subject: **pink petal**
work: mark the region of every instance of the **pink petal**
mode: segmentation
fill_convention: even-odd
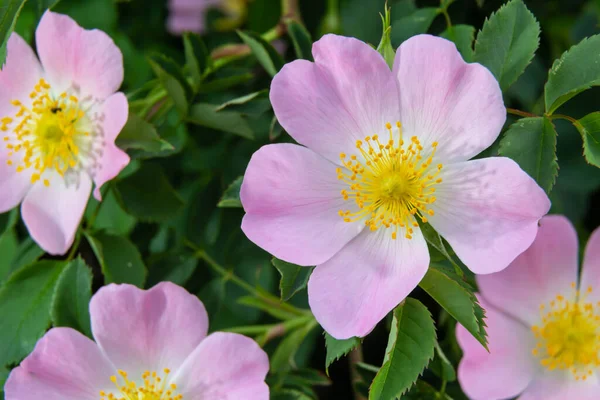
[[[82,97],[90,96],[103,100],[118,90],[123,80],[123,58],[122,53],[107,34],[98,30],[85,30],[68,16],[47,11],[43,16],[36,31],[36,38],[38,53],[50,84],[60,92],[73,86],[81,90]]]
[[[198,298],[177,285],[167,282],[162,282],[146,292],[131,285],[109,285],[100,289],[91,300],[90,307],[93,334],[98,344],[116,367],[127,372],[132,379],[139,379],[145,370],[160,372],[167,368],[173,371],[180,367],[186,358],[206,336],[208,327],[208,318],[205,308]]]
[[[170,33],[174,35],[180,35],[186,32],[192,32],[198,34],[204,33],[205,29],[204,15],[199,14],[195,12],[192,12],[188,14],[183,14],[180,12],[170,13],[167,23],[167,28]]]
[[[488,70],[479,64],[466,64],[453,43],[445,39],[428,35],[417,35],[403,42],[397,51],[394,66],[394,73],[397,77],[400,89],[401,119],[407,137],[418,136],[426,149],[434,140],[439,143],[436,158],[449,162],[468,160],[490,146],[498,136],[506,118],[506,113],[499,84]]]
[[[401,237],[393,241],[390,229],[382,228],[374,232],[365,230],[332,258],[314,270],[308,284],[309,304],[317,320],[327,332],[337,339],[344,339],[356,336],[362,337],[366,335],[415,288],[426,273],[429,263],[428,249],[420,230],[416,229],[411,240]]]
[[[596,229],[589,238],[586,246],[582,270],[581,282],[580,286],[583,291],[587,291],[589,287],[592,287],[592,292],[587,294],[586,301],[592,302],[596,302],[600,301],[600,229]]]
[[[552,373],[546,371],[534,380],[518,400],[599,400],[600,386],[598,381],[598,377],[589,378],[585,381],[576,381],[573,376],[569,371],[556,371]]]
[[[507,267],[514,259],[531,245],[537,233],[539,219],[548,212],[550,205],[548,197],[532,178],[527,175],[515,162],[507,158],[495,157],[448,165],[444,165],[441,176],[443,182],[435,186],[437,199],[430,207],[436,214],[429,219],[431,224],[450,244],[460,259],[475,273],[482,274],[497,272]]]
[[[98,164],[99,166],[94,175],[94,180],[96,187],[94,191],[94,195],[97,200],[101,201],[101,195],[100,190],[103,184],[117,176],[123,168],[129,164],[130,158],[126,153],[118,148],[115,144],[115,140],[127,122],[128,116],[128,104],[127,99],[124,94],[119,92],[109,97],[104,103],[100,112],[104,117],[103,123],[104,147],[103,152]]]
[[[240,197],[246,213],[242,223],[242,229],[249,239],[273,255],[286,261],[301,265],[316,265],[329,259],[364,228],[364,223],[346,223],[337,211],[349,209],[351,201],[344,201],[340,192],[346,185],[337,179],[336,166],[307,148],[291,144],[276,144],[263,147],[254,154],[248,166],[241,189]]]
[[[6,153],[3,148],[0,148],[0,213],[6,212],[17,206],[24,198],[31,186],[30,179],[30,175],[23,173],[17,173],[14,165],[10,166],[6,164],[7,160]]]
[[[53,255],[62,255],[66,253],[73,243],[74,238],[90,195],[92,183],[88,175],[84,173],[79,174],[78,183],[73,182],[66,186],[65,179],[53,171],[48,177],[51,186],[47,187],[41,181],[37,182],[26,195],[21,207],[22,216],[31,236],[37,244],[47,252]]]
[[[250,338],[234,333],[217,332],[212,334],[202,341],[198,347],[194,350],[173,379],[178,388],[178,394],[182,394],[184,399],[197,400],[269,400],[269,390],[264,381],[269,369],[269,362],[267,354]]]
[[[277,118],[286,131],[297,141],[334,162],[339,162],[339,154],[343,152],[351,154],[356,152],[355,140],[363,140],[366,136],[378,133],[385,133],[385,124],[397,122],[399,115],[398,93],[395,79],[386,63],[378,53],[368,45],[356,39],[327,34],[313,45],[313,53],[316,63],[300,60],[285,65],[273,80],[270,93],[270,98]]]
[[[34,350],[20,365],[12,371],[4,387],[6,400],[98,400],[100,391],[114,388],[109,376],[115,375],[115,370],[93,341],[73,329],[67,328],[54,328],[47,333],[36,345]]]
[[[532,245],[512,262],[509,267],[502,271],[494,274],[477,276],[477,282],[482,296],[491,304],[504,312],[529,324],[535,324],[540,318],[540,304],[547,304],[559,294],[571,299],[573,291],[570,286],[571,282],[576,282],[578,270],[578,246],[577,235],[572,225],[565,217],[553,215],[542,218],[537,235]]]
[[[523,391],[533,379],[539,365],[531,352],[536,345],[534,336],[527,327],[496,310],[479,297],[481,304],[486,309],[486,319],[488,338],[489,354],[485,349],[462,325],[457,325],[456,333],[458,342],[464,354],[458,368],[458,380],[463,390],[469,398],[476,400],[496,400],[513,398]]]
[[[8,41],[6,64],[0,69],[0,86],[2,89],[0,92],[0,119],[8,116],[13,117],[19,109],[11,104],[11,100],[18,100],[25,104],[30,104],[31,102],[29,95],[42,76],[43,72],[40,64],[31,47],[17,34],[13,33]],[[3,136],[5,132],[0,132]]]

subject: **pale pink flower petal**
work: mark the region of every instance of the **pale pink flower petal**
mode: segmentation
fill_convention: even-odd
[[[197,297],[188,293],[185,289],[168,282],[162,282],[146,292],[131,285],[109,285],[100,289],[91,300],[90,307],[93,334],[98,344],[116,367],[127,372],[132,379],[139,379],[146,370],[160,373],[166,368],[175,371],[206,336],[208,327],[208,317],[204,307]]]
[[[178,388],[178,393],[182,394],[184,399],[197,400],[269,400],[269,390],[264,381],[269,369],[269,362],[267,354],[250,338],[234,333],[217,332],[210,335],[200,343],[173,378]]]
[[[86,174],[80,174],[77,182],[70,182],[67,186],[66,179],[54,172],[48,175],[49,186],[47,188],[42,181],[38,181],[27,194],[21,206],[21,211],[23,219],[31,236],[39,246],[52,255],[62,255],[66,253],[73,243],[76,232],[86,207],[91,190],[92,184],[91,178]]]
[[[79,88],[83,97],[89,96],[103,100],[118,90],[123,80],[123,58],[122,53],[107,34],[98,30],[84,30],[74,20],[67,16],[48,11],[43,15],[36,32],[36,40],[38,53],[48,79],[52,86],[60,92],[72,87]]]
[[[4,387],[6,400],[99,400],[100,390],[109,390],[115,387],[109,379],[115,372],[114,368],[98,348],[95,343],[75,330],[68,328],[54,328],[47,333],[36,345],[34,350],[20,365],[12,371]]]
[[[499,271],[507,267],[516,257],[530,246],[537,233],[539,219],[548,212],[550,205],[548,197],[532,178],[527,175],[515,162],[507,158],[495,157],[453,164],[445,165],[440,176],[444,181],[436,185],[436,201],[429,207],[435,211],[435,215],[430,217],[430,223],[450,244],[460,259],[475,273],[484,274]]]
[[[528,324],[535,324],[540,318],[540,305],[548,303],[560,294],[568,299],[573,291],[570,284],[577,281],[578,265],[578,246],[577,235],[571,223],[563,216],[552,215],[541,219],[538,233],[532,245],[514,260],[510,266],[504,270],[490,275],[480,275],[476,277],[480,292],[489,303],[506,313],[515,317]]]
[[[107,98],[101,107],[100,112],[104,117],[103,123],[103,137],[104,145],[101,156],[98,162],[98,169],[95,170],[94,180],[96,187],[94,191],[94,195],[97,200],[101,200],[101,195],[100,190],[103,184],[116,177],[123,168],[129,164],[130,158],[126,153],[118,148],[115,144],[115,140],[127,122],[128,116],[128,103],[124,94],[119,92]]]
[[[30,104],[31,102],[29,95],[43,74],[41,66],[31,47],[17,34],[13,33],[8,41],[7,48],[7,56],[5,65],[0,69],[0,86],[2,89],[0,92],[0,119],[4,117],[13,117],[19,109],[11,104],[11,100],[18,100],[25,104]]]
[[[598,400],[600,395],[600,386],[597,375],[588,379],[584,382],[575,380],[573,376],[569,372],[559,371],[553,373],[539,374],[518,399],[519,400]]]
[[[340,194],[340,190],[344,188],[337,178],[336,170],[337,166],[307,148],[291,144],[276,144],[263,147],[254,154],[248,166],[241,189],[240,197],[246,213],[242,223],[242,229],[249,239],[275,256],[289,262],[301,265],[316,265],[328,260],[364,228],[364,224],[346,223],[337,212],[342,209],[346,210],[348,206]]]
[[[398,91],[395,78],[383,58],[367,44],[356,39],[332,35],[326,35],[312,46],[315,64],[301,59],[288,64],[274,77],[271,87],[270,99],[280,124],[295,140],[338,164],[340,153],[356,153],[356,140],[364,140],[365,136],[385,132],[385,123],[395,123],[399,116]]]
[[[13,33],[8,41],[6,63],[0,70],[0,118],[0,126],[3,126],[2,119],[7,118],[13,119],[19,109],[10,103],[16,99],[26,105],[32,103],[29,95],[32,89],[42,76],[42,69],[33,51],[25,41],[18,35]],[[6,212],[19,204],[31,186],[29,174],[17,173],[15,165],[7,165],[9,151],[6,147],[4,137],[14,137],[10,124],[7,131],[0,130],[0,213]]]
[[[585,250],[580,287],[582,291],[587,291],[590,286],[592,287],[592,292],[587,293],[587,301],[595,303],[600,301],[600,228],[597,228],[592,234],[588,240]]]
[[[204,15],[198,14],[194,12],[187,14],[180,12],[172,12],[167,19],[167,28],[170,33],[174,35],[180,35],[186,32],[190,32],[198,34],[203,34],[206,28],[205,26]]]
[[[317,320],[329,334],[338,339],[345,339],[355,336],[364,337],[395,307],[415,288],[426,273],[429,263],[429,255],[426,243],[420,230],[416,230],[411,240],[401,237],[393,241],[390,231],[382,228],[374,232],[365,230],[328,261],[320,265],[313,271],[308,284],[309,304]]]
[[[439,145],[436,159],[440,158],[444,162],[452,162],[468,160],[490,146],[498,136],[506,118],[506,111],[498,83],[489,70],[479,64],[466,64],[453,43],[445,39],[428,35],[417,35],[403,42],[397,51],[394,66],[394,73],[397,77],[400,89],[401,121],[407,137],[417,136],[425,148],[429,148],[430,144],[437,141]]]
[[[461,325],[457,325],[456,333],[458,342],[463,351],[464,355],[458,367],[458,378],[464,392],[473,400],[496,400],[513,398],[523,391],[530,383],[537,372],[539,364],[531,355],[531,351],[535,346],[535,339],[528,327],[496,310],[479,297],[482,306],[486,311],[486,318],[489,352]]]

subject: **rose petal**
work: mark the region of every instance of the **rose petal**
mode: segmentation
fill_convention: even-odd
[[[100,289],[91,300],[90,307],[93,334],[98,344],[116,367],[127,372],[131,379],[139,379],[145,370],[161,373],[166,368],[176,371],[206,335],[208,327],[208,317],[204,307],[198,298],[177,285],[167,282],[162,282],[146,292],[131,285],[109,285]]]
[[[313,271],[308,284],[309,304],[317,320],[327,332],[337,339],[345,339],[355,336],[364,337],[395,307],[415,288],[426,273],[429,263],[429,255],[426,243],[419,229],[415,230],[412,239],[407,239],[401,236],[396,240],[392,239],[390,229],[382,228],[374,232],[365,230],[328,261],[320,265]]]
[[[600,386],[597,375],[585,380],[587,381],[576,380],[569,371],[557,371],[551,372],[545,371],[536,378],[519,398],[521,400],[597,400],[600,392]]]
[[[90,195],[92,183],[88,175],[83,173],[79,175],[79,183],[71,183],[67,186],[65,179],[55,172],[44,175],[49,180],[50,186],[46,187],[42,181],[38,181],[27,194],[21,206],[22,217],[34,241],[47,252],[53,255],[62,255],[66,253],[73,243],[76,232],[82,217]]]
[[[494,274],[477,276],[477,282],[482,296],[495,307],[527,324],[534,325],[540,318],[540,305],[546,304],[560,294],[570,299],[573,290],[569,285],[577,280],[578,268],[578,246],[577,235],[572,225],[565,217],[552,215],[541,219],[538,233],[532,245],[512,262],[510,266],[504,270]]]
[[[338,164],[340,153],[356,154],[356,140],[363,140],[366,136],[385,132],[385,123],[395,123],[399,116],[398,94],[395,79],[383,58],[367,44],[358,40],[329,34],[324,36],[313,45],[314,64],[300,59],[288,64],[275,76],[271,85],[270,98],[276,115],[281,125],[295,140],[334,162]]]
[[[582,270],[581,282],[580,286],[583,291],[588,291],[590,286],[593,292],[587,292],[586,302],[587,301],[595,303],[600,301],[600,229],[596,229],[589,238],[586,246]]]
[[[397,51],[394,66],[394,74],[398,79],[400,91],[401,119],[406,136],[418,136],[424,147],[428,148],[435,140],[439,143],[436,159],[440,159],[444,162],[452,162],[468,160],[490,146],[498,136],[506,118],[506,113],[499,84],[489,70],[479,64],[466,64],[453,43],[445,39],[428,35],[417,35],[403,42]]]
[[[36,345],[35,349],[20,365],[11,372],[4,389],[6,400],[98,400],[100,391],[114,389],[109,377],[115,374],[114,368],[102,353],[94,342],[78,332],[69,328],[54,328],[47,333]]]
[[[101,195],[100,190],[103,184],[109,181],[118,175],[122,169],[126,167],[130,161],[130,157],[115,145],[115,140],[127,122],[128,116],[128,104],[127,99],[123,93],[116,93],[108,98],[104,103],[100,112],[104,116],[103,125],[103,135],[104,145],[103,152],[98,162],[98,168],[95,172],[94,177],[95,186],[94,195],[97,200],[101,201]]]
[[[173,379],[178,388],[178,394],[182,394],[184,399],[197,400],[269,400],[269,390],[264,381],[269,369],[269,362],[267,354],[250,338],[234,333],[217,332],[210,335],[194,350]]]
[[[36,38],[38,53],[50,84],[59,93],[73,86],[81,90],[82,97],[91,96],[102,100],[115,93],[122,83],[124,74],[122,53],[109,36],[104,32],[97,30],[85,30],[68,16],[47,11],[42,17],[36,32]]]
[[[458,342],[464,354],[458,368],[458,380],[463,390],[472,400],[490,400],[509,399],[515,397],[527,387],[534,377],[538,368],[539,364],[531,352],[535,345],[535,338],[527,327],[496,310],[488,304],[479,295],[479,299],[486,312],[486,320],[489,352],[461,325],[457,325],[456,333]]]
[[[276,144],[263,147],[254,154],[248,166],[241,189],[240,197],[246,213],[242,225],[242,229],[249,239],[278,258],[300,265],[316,265],[329,259],[364,228],[363,223],[347,223],[338,214],[339,210],[353,209],[350,201],[344,202],[339,190],[348,187],[337,179],[336,166],[307,148],[291,144]]]
[[[480,274],[496,272],[506,268],[514,259],[531,245],[537,233],[539,219],[548,212],[550,202],[543,190],[513,161],[507,158],[495,157],[453,164],[444,166],[440,175],[444,182],[435,185],[437,201],[429,206],[436,214],[429,219],[431,224],[450,244],[460,259],[474,272]]]

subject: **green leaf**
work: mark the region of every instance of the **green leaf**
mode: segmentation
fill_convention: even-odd
[[[243,74],[235,75],[216,79],[206,83],[204,83],[200,86],[199,93],[201,94],[219,92],[247,82],[253,79],[254,75],[251,73],[245,73]]]
[[[194,254],[184,253],[173,253],[166,254],[153,258],[149,262],[148,268],[149,272],[148,277],[147,287],[151,287],[163,281],[168,281],[176,284],[182,286],[187,282],[197,268],[198,260]]]
[[[183,35],[186,64],[191,74],[195,87],[199,87],[202,81],[203,74],[212,61],[209,51],[199,35],[191,33],[187,33]]]
[[[233,99],[219,106],[215,109],[217,112],[221,112],[225,110],[230,111],[237,112],[244,115],[251,114],[261,114],[270,109],[271,105],[268,96],[268,90],[262,90],[257,92],[256,92]]]
[[[263,67],[272,77],[283,67],[283,59],[270,43],[266,41],[259,35],[253,32],[245,31],[238,31],[238,34],[244,42],[245,44],[249,46],[252,52]]]
[[[471,62],[474,53],[473,44],[475,37],[475,27],[468,25],[455,25],[442,32],[440,36],[445,38],[454,42],[458,50],[466,62]]]
[[[498,80],[503,91],[509,88],[524,71],[533,58],[539,44],[540,25],[521,0],[512,0],[504,5],[485,22],[482,29],[477,36],[477,40],[475,44],[474,61],[486,66]]]
[[[21,242],[11,263],[11,271],[15,271],[29,264],[33,263],[46,253],[42,248],[41,248],[29,237],[22,242]]]
[[[97,232],[92,235],[86,233],[86,237],[100,264],[104,275],[105,284],[114,283],[128,283],[136,286],[142,288],[146,279],[147,271],[140,254],[136,246],[124,237],[112,235],[101,232]]]
[[[235,134],[248,139],[254,139],[254,134],[249,126],[245,117],[239,113],[227,111],[222,111],[220,112],[217,110],[218,106],[204,103],[199,103],[192,106],[188,118],[188,122],[214,129]]]
[[[223,194],[217,206],[223,208],[241,208],[242,204],[240,198],[240,191],[243,180],[243,176],[240,176],[233,181],[228,187]]]
[[[452,382],[456,380],[456,373],[454,367],[448,359],[438,343],[436,343],[435,348],[436,351],[434,359],[430,365],[430,369],[439,377],[449,382]]]
[[[280,285],[279,286],[282,300],[287,301],[297,293],[305,288],[313,268],[309,267],[304,267],[293,264],[274,258],[273,257],[272,263],[277,269],[281,275]]]
[[[278,346],[270,360],[270,370],[274,373],[289,370],[294,364],[294,358],[300,346],[310,332],[316,327],[316,322],[312,322],[292,332],[285,337]]]
[[[92,272],[83,259],[79,258],[68,264],[58,279],[52,302],[51,315],[53,326],[69,327],[77,330],[91,337],[91,326],[89,310],[89,303],[91,299],[92,291]]]
[[[281,303],[276,297],[274,300],[254,297],[252,296],[243,296],[239,298],[238,303],[242,305],[258,309],[278,319],[285,320],[291,320],[297,318],[298,314],[289,310],[285,309],[285,303]]]
[[[549,72],[548,79],[545,86],[545,104],[547,113],[551,114],[563,104],[578,94],[594,86],[600,85],[600,35],[596,35],[583,39],[580,43],[572,47],[567,51],[557,60],[553,64]]]
[[[556,153],[556,147],[557,133],[551,120],[545,117],[537,117],[533,118],[523,118],[512,124],[506,132],[500,142],[499,154],[511,158],[543,188],[549,194],[555,182],[558,171],[558,167]]]
[[[391,400],[398,398],[412,386],[433,357],[436,340],[435,326],[430,314],[426,307],[416,299],[408,298],[394,310],[394,317],[383,364],[370,388],[369,399]]]
[[[381,39],[377,48],[377,51],[382,55],[391,70],[393,67],[395,56],[395,52],[392,46],[391,39],[391,10],[386,3],[385,11],[384,15],[381,15],[382,23],[383,30]]]
[[[117,138],[116,143],[122,150],[135,149],[141,150],[152,153],[173,150],[174,148],[171,144],[160,138],[154,126],[136,114],[130,113],[127,123]]]
[[[2,5],[0,7],[0,69],[4,66],[6,58],[7,46],[8,40],[14,29],[18,17],[26,1],[27,0],[4,0]]]
[[[460,277],[438,265],[432,264],[419,285],[426,292],[443,308],[455,319],[469,331],[482,345],[487,348],[487,342],[485,330],[484,316],[484,312],[473,292],[473,289],[464,281]]]
[[[50,325],[51,319],[50,314],[52,299],[57,281],[66,265],[64,261],[51,261],[45,260],[27,266],[14,273],[4,284],[0,290],[0,349],[0,365],[6,365],[16,363],[29,354]]]
[[[594,112],[587,115],[574,124],[582,136],[584,147],[584,156],[587,162],[597,167],[600,167],[600,112]]]
[[[438,14],[438,8],[428,7],[418,9],[409,15],[398,19],[392,22],[391,38],[393,45],[398,45],[410,37],[427,32],[433,21]]]
[[[326,371],[328,375],[328,367],[335,361],[346,355],[355,348],[361,343],[360,338],[355,337],[347,339],[341,340],[336,339],[326,332],[325,333],[326,355]]]
[[[310,34],[305,27],[301,24],[294,20],[289,20],[286,22],[287,26],[287,32],[291,39],[293,44],[296,55],[298,59],[303,59],[313,61],[312,52],[312,39]]]
[[[419,220],[421,231],[428,244],[444,256],[454,267],[455,271],[458,275],[463,276],[463,272],[461,268],[455,261],[451,255],[450,255],[442,238],[429,223],[423,223]]]
[[[173,60],[161,54],[155,54],[149,57],[150,64],[154,72],[159,79],[173,101],[177,109],[183,116],[187,115],[189,107],[189,103],[192,99],[193,95],[192,89],[180,68]]]
[[[117,198],[122,205],[124,210],[128,213],[143,221],[156,222],[165,222],[176,216],[183,209],[184,203],[168,180],[162,168],[157,164],[147,162],[141,165],[143,166],[131,175],[121,180],[117,181],[115,185]]]
[[[12,270],[11,266],[11,262],[15,255],[16,254],[18,245],[17,236],[14,231],[11,229],[0,235],[0,282],[4,281],[10,274]]]

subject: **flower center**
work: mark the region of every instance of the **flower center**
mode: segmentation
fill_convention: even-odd
[[[533,355],[540,358],[540,363],[549,370],[570,370],[578,381],[587,379],[600,364],[600,302],[596,304],[585,302],[585,294],[581,297],[578,289],[572,301],[566,299],[560,295],[550,302],[549,307],[541,304],[542,324],[531,328],[538,341],[536,346],[532,351]],[[588,287],[586,294],[592,292],[592,287]],[[575,289],[575,282],[571,285]]]
[[[123,383],[122,386],[116,376],[111,376],[111,380],[115,385],[117,389],[117,395],[103,391],[100,392],[100,400],[183,400],[183,395],[179,394],[175,394],[178,386],[174,383],[167,385],[167,380],[170,370],[164,368],[164,377],[159,376],[156,372],[145,371],[142,376],[143,386],[139,386],[133,381],[129,380],[127,373],[119,369],[118,373],[122,379]]]
[[[0,119],[0,129],[4,134],[4,141],[8,150],[7,164],[16,168],[17,172],[31,170],[31,184],[41,180],[46,170],[55,170],[63,177],[67,171],[77,168],[82,162],[82,155],[91,156],[92,133],[96,130],[93,122],[88,116],[85,109],[76,96],[64,92],[58,96],[53,96],[50,85],[42,78],[31,93],[30,97],[33,101],[30,108],[18,100],[12,100],[11,104],[19,109],[13,117],[8,116]],[[49,186],[49,179],[43,179],[44,185]]]
[[[399,228],[405,231],[404,237],[412,239],[413,229],[418,227],[417,217],[424,223],[428,222],[427,215],[433,216],[435,212],[427,207],[436,201],[434,184],[442,183],[442,179],[437,177],[442,169],[442,164],[432,167],[437,146],[437,142],[432,143],[430,150],[425,150],[416,136],[411,137],[406,143],[403,139],[401,122],[396,122],[397,133],[395,134],[390,123],[385,124],[390,138],[381,142],[378,135],[368,136],[362,141],[355,142],[360,156],[352,155],[348,158],[344,152],[340,154],[341,162],[347,169],[337,168],[338,179],[348,184],[349,188],[341,191],[342,199],[355,201],[359,211],[339,210],[339,215],[347,222],[363,220],[372,232],[382,227],[392,229],[392,238],[396,239]]]

